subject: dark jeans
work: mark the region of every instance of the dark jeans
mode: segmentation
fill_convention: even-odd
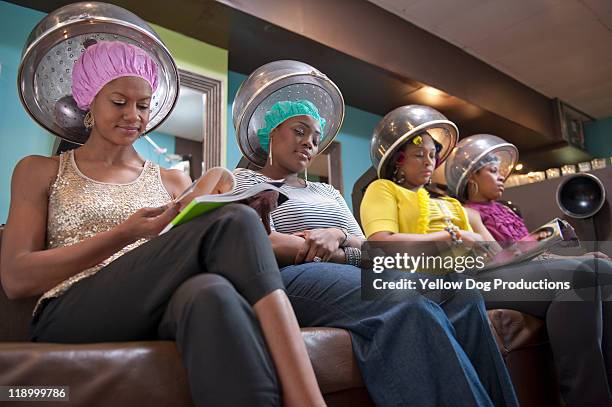
[[[268,237],[256,213],[245,205],[228,205],[191,221],[144,244],[114,261],[96,274],[77,283],[59,298],[49,301],[32,321],[32,339],[36,341],[73,343],[80,342],[129,341],[153,339],[171,339],[176,341],[186,368],[193,400],[197,406],[265,406],[281,404],[279,383],[259,325],[251,306],[264,296],[283,286]]]
[[[530,314],[545,320],[554,360],[559,373],[560,391],[567,406],[612,406],[609,381],[612,377],[612,262],[603,260],[584,257],[527,262],[479,274],[478,279],[490,279],[499,278],[505,281],[540,281],[546,279],[552,282],[570,282],[572,288],[568,290],[510,290],[482,292],[488,309],[501,308],[511,309]]]
[[[490,329],[482,296],[475,290],[460,290],[450,295],[431,293],[432,297],[443,298],[437,302],[416,291],[407,292],[401,301],[361,301],[361,270],[352,266],[329,263],[309,263],[281,268],[281,275],[288,295],[301,326],[327,326],[347,329],[351,334],[353,350],[369,393],[377,406],[518,406],[509,376]],[[400,273],[407,278],[418,278],[420,274]]]

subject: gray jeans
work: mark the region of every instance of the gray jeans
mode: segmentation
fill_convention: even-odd
[[[148,242],[119,258],[93,276],[78,282],[60,297],[47,302],[31,323],[33,341],[70,343],[162,339],[176,340],[187,372],[193,401],[198,406],[268,406],[281,404],[280,389],[274,368],[259,325],[251,306],[264,296],[283,286],[268,237],[256,212],[244,205],[229,205],[199,217]]]
[[[612,262],[586,257],[526,262],[516,265],[478,274],[478,279],[489,280],[499,278],[506,282],[517,282],[522,280],[529,282],[548,280],[550,282],[570,282],[571,290],[512,290],[482,291],[487,309],[503,308],[515,310],[536,316],[545,320],[554,360],[559,373],[560,391],[567,406],[612,406],[610,387],[612,376],[612,303],[610,293],[612,286]]]

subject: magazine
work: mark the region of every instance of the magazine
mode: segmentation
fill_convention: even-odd
[[[173,200],[173,202],[181,202],[181,207],[184,207],[192,201],[196,197],[204,195],[212,195],[228,193],[234,189],[236,184],[235,178],[232,172],[222,167],[213,167],[200,177],[193,182],[186,190]]]
[[[528,235],[518,241],[507,244],[499,252],[492,254],[485,244],[473,249],[474,253],[481,256],[484,253],[489,260],[486,262],[485,267],[482,271],[486,271],[509,265],[531,260],[542,254],[557,245],[562,245],[566,247],[579,246],[579,241],[573,228],[569,223],[559,218],[555,218],[546,224],[536,229]]]
[[[175,198],[173,202],[180,202],[182,208],[178,214],[159,234],[164,234],[173,228],[189,221],[194,218],[230,203],[244,203],[254,208],[259,214],[269,233],[269,212],[289,198],[280,189],[283,183],[282,181],[257,184],[239,193],[235,191],[235,178],[229,170],[221,167],[216,167],[209,170],[182,193],[179,197]]]

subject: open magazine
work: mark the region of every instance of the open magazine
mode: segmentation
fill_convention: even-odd
[[[528,235],[518,241],[502,244],[502,250],[492,255],[490,254],[486,257],[489,259],[485,264],[483,271],[486,271],[508,265],[527,261],[535,258],[557,245],[562,245],[566,247],[579,246],[579,241],[573,228],[569,223],[559,218],[556,218],[535,230]],[[474,249],[476,253],[483,247]]]
[[[289,198],[279,188],[284,182],[259,183],[239,193],[235,191],[235,178],[229,170],[221,167],[216,167],[209,170],[197,180],[178,197],[173,201],[180,202],[182,208],[177,216],[161,231],[160,235],[203,214],[230,203],[244,203],[254,208],[262,218],[265,228],[269,229],[269,212]]]

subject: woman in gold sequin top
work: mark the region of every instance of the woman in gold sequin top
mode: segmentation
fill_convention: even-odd
[[[163,169],[141,158],[132,146],[148,125],[150,100],[157,84],[157,66],[143,49],[120,42],[100,42],[86,49],[75,65],[72,74],[73,97],[81,109],[87,110],[86,123],[92,133],[84,145],[59,157],[28,156],[19,162],[13,173],[10,211],[3,237],[1,275],[3,288],[10,298],[41,296],[32,320],[32,341],[89,342],[159,339],[176,339],[187,373],[195,405],[281,405],[296,405],[324,405],[292,308],[287,299],[268,237],[256,213],[245,205],[228,205],[176,228],[161,236],[156,236],[179,211],[172,202],[191,182],[180,171]]]

